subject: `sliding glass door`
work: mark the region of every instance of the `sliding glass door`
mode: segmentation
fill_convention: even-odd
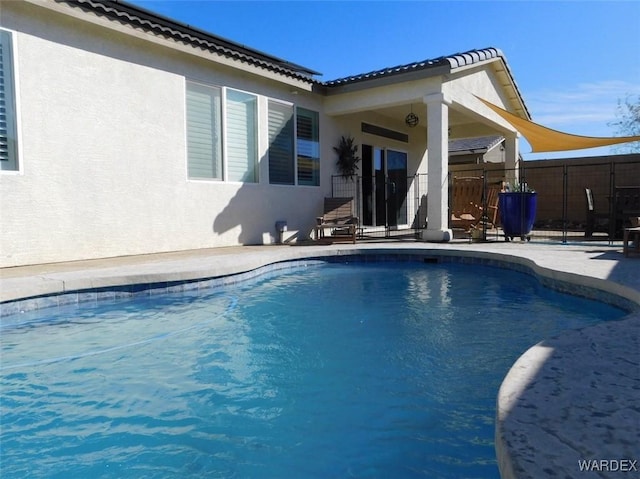
[[[383,226],[393,229],[407,224],[407,204],[406,200],[407,190],[407,153],[386,148],[377,147],[369,145],[363,145],[362,172],[363,226]]]

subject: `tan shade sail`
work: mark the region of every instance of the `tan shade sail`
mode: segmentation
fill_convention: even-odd
[[[548,152],[574,150],[598,147],[637,141],[640,141],[640,136],[622,137],[592,137],[569,134],[548,128],[517,116],[481,98],[477,97],[486,105],[516,128],[526,139],[532,148],[532,152]]]

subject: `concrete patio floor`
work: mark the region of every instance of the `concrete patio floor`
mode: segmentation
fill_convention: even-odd
[[[606,300],[613,298],[630,313],[624,319],[565,333],[532,346],[514,365],[503,383],[498,396],[496,428],[496,451],[503,478],[575,477],[581,473],[581,461],[595,460],[606,461],[608,469],[623,460],[628,468],[640,459],[640,411],[637,407],[640,395],[640,257],[623,257],[622,248],[599,244],[565,245],[541,242],[503,242],[469,243],[464,241],[439,244],[411,242],[365,242],[356,244],[243,246],[103,259],[0,269],[0,304],[0,314],[18,300],[87,289],[180,282],[225,276],[249,271],[278,262],[315,257],[360,254],[408,254],[468,258],[469,262],[483,261],[507,263],[530,272],[548,284],[571,284],[574,292],[599,291]],[[599,471],[597,477],[617,476],[618,472]]]

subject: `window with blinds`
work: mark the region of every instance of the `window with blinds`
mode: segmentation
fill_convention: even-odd
[[[188,168],[188,177],[193,178],[223,179],[222,164],[222,127],[221,88],[187,82],[186,97],[187,132]]]
[[[258,133],[258,95],[227,88],[206,85],[186,81],[186,97],[188,168],[189,178],[213,179],[238,182],[255,183],[259,182]],[[319,186],[319,113],[295,106],[291,104],[269,99],[267,104],[268,156],[269,184]]]
[[[234,90],[226,89],[226,143],[227,177],[228,181],[257,182],[258,177],[257,172],[257,96]]]
[[[297,145],[297,177],[299,185],[319,186],[319,170],[320,160],[319,153],[320,149],[319,140],[319,114],[313,111],[298,107],[296,111]]]
[[[14,171],[18,170],[17,145],[17,131],[15,101],[14,74],[14,69],[12,51],[12,40],[11,33],[0,29],[0,170],[5,170]]]
[[[269,163],[269,183],[274,184],[293,185],[295,172],[294,157],[294,111],[293,106],[270,100],[268,103],[268,119],[269,141],[268,159]]]

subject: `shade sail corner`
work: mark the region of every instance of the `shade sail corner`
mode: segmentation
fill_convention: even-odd
[[[542,153],[586,149],[640,141],[640,136],[616,137],[596,137],[576,135],[555,130],[533,122],[509,112],[488,101],[476,96],[481,101],[515,128],[527,141],[532,149],[532,153]]]

